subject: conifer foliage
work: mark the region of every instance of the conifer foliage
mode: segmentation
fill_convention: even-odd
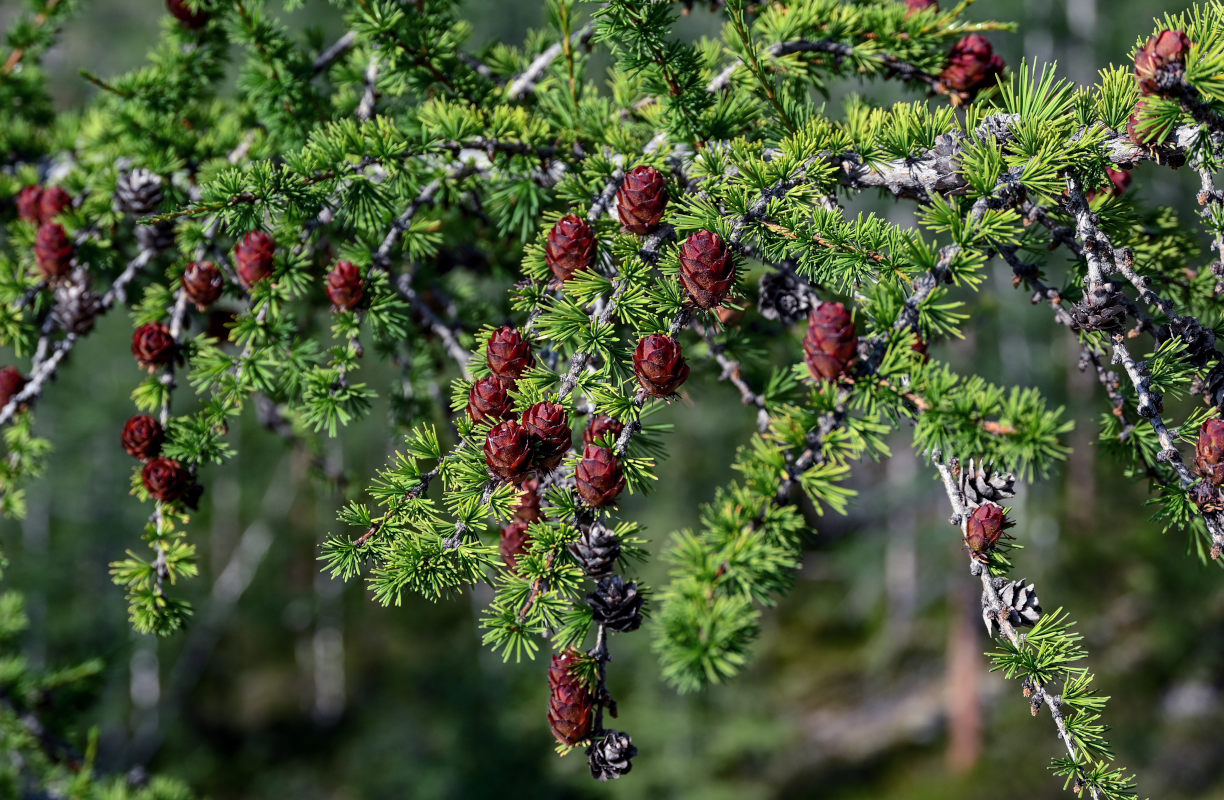
[[[633,678],[608,672],[617,633],[652,637],[665,678],[682,692],[731,678],[746,664],[763,609],[788,589],[809,531],[799,504],[840,513],[853,495],[845,481],[857,461],[887,457],[886,435],[905,430],[944,486],[971,576],[979,579],[994,668],[1019,681],[1035,715],[1048,714],[1063,752],[1051,766],[1074,792],[1095,798],[1133,798],[1137,789],[1104,740],[1103,706],[1068,610],[1043,610],[1034,585],[1010,576],[1023,543],[1007,533],[1013,486],[1058,468],[1070,422],[1036,391],[957,373],[929,348],[966,330],[961,298],[986,282],[992,258],[1075,339],[1107,402],[1099,436],[1124,470],[1152,490],[1158,520],[1206,562],[1223,550],[1224,362],[1212,326],[1224,287],[1224,191],[1215,188],[1224,150],[1224,7],[1217,0],[1139,31],[1133,63],[1103,68],[1098,84],[1075,88],[1048,65],[1005,65],[990,42],[1010,25],[962,19],[964,6],[900,0],[730,0],[708,4],[724,21],[720,40],[690,44],[671,30],[684,4],[649,0],[548,0],[549,28],[523,47],[474,45],[457,0],[335,0],[349,32],[325,49],[291,35],[270,0],[171,0],[147,65],[125,75],[88,76],[100,92],[82,113],[55,116],[39,61],[77,4],[37,0],[10,33],[0,69],[0,339],[20,360],[0,372],[5,457],[0,463],[0,511],[21,515],[23,483],[39,475],[50,444],[36,435],[38,403],[101,315],[127,312],[132,326],[131,420],[115,420],[114,442],[133,456],[132,501],[148,504],[148,524],[110,567],[139,632],[170,634],[190,621],[182,584],[196,573],[190,513],[235,449],[228,431],[246,405],[266,399],[288,436],[333,437],[387,393],[404,443],[323,538],[319,559],[332,578],[365,581],[375,602],[399,605],[408,593],[436,600],[488,582],[494,593],[481,621],[485,643],[508,659],[553,652],[540,674],[541,735],[551,726],[563,750],[585,748],[593,777],[620,778],[639,754],[630,734],[603,726],[618,710],[610,687]],[[647,423],[703,371],[729,379],[756,416],[757,433],[733,455],[740,478],[712,493],[698,526],[647,545],[641,526],[618,510],[625,496],[665,485],[666,428]],[[1206,252],[1173,216],[1129,191],[1129,171],[1141,162],[1196,171]],[[880,109],[851,98],[836,116],[820,102],[834,78],[899,81],[913,99]],[[739,320],[748,313],[790,348],[764,385],[750,385],[738,367],[761,343]],[[863,192],[893,198],[916,215],[913,227],[843,210],[841,200]],[[652,554],[671,564],[666,585],[649,588],[634,578],[636,560]],[[402,367],[394,388],[367,383],[361,369],[373,357]],[[609,75],[589,67],[596,48],[613,58]],[[1059,588],[1039,587],[1048,608]]]

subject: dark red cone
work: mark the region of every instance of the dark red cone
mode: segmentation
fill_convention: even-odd
[[[531,346],[517,329],[509,326],[503,326],[491,335],[487,348],[487,361],[492,372],[505,380],[514,382],[534,361]]]
[[[1003,72],[1005,64],[1002,58],[993,52],[993,48],[989,40],[979,34],[969,34],[956,43],[950,50],[947,65],[940,75],[940,81],[946,89],[965,95],[970,98],[979,91],[994,86]]]
[[[153,498],[166,502],[172,502],[182,497],[191,484],[189,472],[177,461],[160,457],[149,459],[142,471],[142,479],[145,487]]]
[[[601,507],[613,502],[625,487],[625,479],[618,460],[611,450],[595,445],[587,445],[575,471],[576,485],[579,494],[591,507]]]
[[[532,540],[528,532],[528,523],[521,521],[516,521],[501,529],[500,544],[500,553],[504,563],[513,572],[518,573],[517,560],[524,552],[528,543]]]
[[[1136,54],[1134,74],[1140,90],[1143,94],[1166,95],[1178,84],[1184,80],[1186,57],[1191,46],[1191,41],[1184,31],[1177,30],[1164,30],[1155,36],[1149,38]]]
[[[174,356],[175,344],[167,325],[160,322],[142,324],[133,334],[131,348],[140,366],[152,372],[158,367],[170,363]]]
[[[0,408],[5,406],[24,389],[28,381],[15,366],[6,366],[0,369]]]
[[[129,455],[143,461],[157,456],[160,452],[164,439],[164,431],[162,426],[156,418],[150,415],[138,415],[130,418],[126,423],[123,430],[121,440],[123,448]]]
[[[809,316],[808,330],[803,343],[806,362],[812,375],[816,380],[833,381],[844,375],[855,357],[858,340],[851,315],[841,303],[823,302]]]
[[[42,223],[40,204],[43,188],[37,185],[30,185],[21,189],[16,200],[16,206],[19,219],[37,225]]]
[[[73,244],[63,226],[57,223],[49,222],[40,226],[37,233],[34,247],[36,259],[41,276],[50,281],[55,281],[69,274],[74,250]]]
[[[273,272],[276,244],[270,235],[261,231],[253,231],[246,234],[242,241],[235,247],[234,256],[239,277],[245,287],[249,288],[258,282],[267,279]]]
[[[494,374],[477,380],[470,389],[467,412],[473,423],[479,423],[487,419],[500,420],[512,417],[513,400],[507,393],[505,383]]]
[[[545,470],[555,469],[572,446],[572,433],[568,423],[568,414],[561,404],[544,401],[530,406],[522,415],[522,425],[533,441],[536,465]]]
[[[583,433],[583,442],[587,445],[594,444],[599,440],[610,440],[614,441],[619,438],[625,426],[618,420],[605,414],[596,414],[591,419]]]
[[[563,653],[553,655],[549,671],[550,697],[548,715],[548,722],[558,742],[568,746],[578,745],[589,737],[594,719],[594,697],[583,681],[574,666],[583,658],[576,649],[571,648]]]
[[[654,397],[665,398],[675,393],[677,388],[685,382],[690,371],[683,356],[681,347],[675,339],[665,334],[651,334],[642,339],[635,350],[633,358],[634,371],[643,388]]]
[[[1209,482],[1214,485],[1224,484],[1224,420],[1214,418],[1205,421],[1200,428],[1199,436],[1196,447],[1195,465],[1199,473]]]
[[[328,276],[326,287],[327,296],[335,308],[343,310],[351,310],[359,304],[364,296],[364,280],[361,268],[349,261],[339,261]]]
[[[509,483],[521,483],[527,476],[530,465],[531,447],[530,439],[525,430],[516,421],[505,421],[493,427],[488,433],[483,450],[489,471],[498,478]]]
[[[521,484],[522,493],[515,507],[515,517],[518,521],[529,523],[542,519],[541,509],[540,484],[538,479],[530,478]]]
[[[695,305],[703,309],[710,309],[720,304],[735,283],[736,270],[730,249],[719,235],[707,230],[699,230],[686,239],[680,249],[679,257],[680,265],[679,275],[681,283]]]
[[[669,198],[662,174],[654,167],[640,165],[627,174],[617,193],[618,213],[625,231],[643,236],[651,232],[661,220]]]
[[[207,12],[190,10],[184,0],[166,0],[166,6],[169,12],[186,28],[193,30],[201,28],[208,23],[209,16]]]
[[[45,224],[51,222],[65,210],[72,206],[72,195],[60,186],[50,186],[43,189],[39,202],[40,221]]]
[[[205,261],[196,261],[188,264],[181,279],[181,285],[189,301],[195,304],[198,310],[203,311],[221,296],[224,286],[224,279],[221,272],[213,262]]]
[[[965,525],[965,542],[975,559],[984,562],[989,552],[993,548],[1005,531],[1012,523],[1006,517],[1001,507],[993,503],[984,503],[975,510]]]
[[[553,274],[561,281],[567,281],[579,270],[587,269],[595,264],[597,241],[594,231],[588,223],[573,213],[560,219],[554,226],[548,236],[545,250],[546,262]]]

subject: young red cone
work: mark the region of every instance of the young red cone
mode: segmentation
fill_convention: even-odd
[[[985,561],[989,553],[1006,530],[1013,523],[1007,519],[1001,507],[993,503],[984,503],[975,510],[965,525],[964,537],[966,545],[976,560]]]
[[[34,224],[42,224],[40,205],[43,188],[37,185],[28,185],[21,189],[16,200],[16,206],[19,219]]]
[[[969,34],[956,43],[950,50],[947,65],[940,75],[940,83],[948,90],[965,95],[970,98],[979,91],[994,86],[1003,72],[1005,64],[1002,58],[993,52],[993,48],[989,40],[979,34]]]
[[[39,212],[41,222],[45,224],[51,222],[65,210],[72,206],[72,195],[60,186],[50,186],[43,189],[39,201]]]
[[[583,442],[587,445],[594,444],[599,440],[609,440],[616,441],[623,431],[624,425],[618,420],[605,414],[597,414],[591,418],[583,434]]]
[[[818,381],[833,381],[845,374],[855,357],[858,339],[850,313],[841,303],[823,302],[810,314],[807,333],[803,342],[805,360],[814,379]]]
[[[5,406],[24,389],[28,381],[15,366],[6,366],[0,369],[0,408]]]
[[[597,240],[593,230],[588,222],[573,214],[569,214],[558,221],[551,230],[548,236],[545,250],[546,262],[553,274],[561,281],[568,281],[577,271],[587,269],[594,265],[596,257]]]
[[[499,547],[501,556],[508,569],[516,573],[518,572],[517,563],[519,558],[525,550],[528,543],[532,540],[528,532],[528,523],[521,521],[516,521],[501,529],[500,543]]]
[[[199,311],[203,311],[221,296],[224,286],[224,279],[221,272],[213,262],[205,261],[195,261],[188,264],[181,279],[181,284],[186,296],[196,307]]]
[[[505,380],[513,382],[534,362],[531,346],[517,329],[509,326],[503,326],[491,335],[487,348],[487,362],[493,373]]]
[[[1198,471],[1206,481],[1214,485],[1224,484],[1224,420],[1213,418],[1205,421],[1200,428],[1196,449],[1195,465]]]
[[[191,11],[184,0],[166,0],[166,6],[168,10],[180,23],[185,28],[195,30],[203,27],[209,21],[209,13],[202,11]]]
[[[178,461],[161,457],[149,459],[142,471],[142,479],[145,487],[153,498],[166,502],[172,502],[183,496],[191,483],[189,473]]]
[[[718,234],[707,230],[700,230],[687,238],[680,249],[679,258],[680,266],[679,275],[681,283],[694,304],[703,309],[710,309],[720,304],[736,281],[736,270],[730,249]]]
[[[329,274],[326,285],[326,292],[329,299],[336,309],[345,310],[351,310],[359,304],[364,296],[364,280],[361,268],[352,262],[340,260]]]
[[[40,226],[37,233],[34,248],[37,263],[41,276],[50,281],[57,281],[69,273],[74,250],[73,243],[62,225],[51,221]]]
[[[505,421],[493,427],[488,433],[483,450],[488,469],[494,476],[509,483],[521,483],[527,476],[530,465],[531,441],[525,430],[516,421]]]
[[[515,519],[525,523],[530,523],[542,519],[541,509],[540,484],[538,478],[530,478],[520,485],[522,492],[515,507]]]
[[[164,439],[164,431],[162,426],[156,418],[150,415],[138,415],[130,418],[126,423],[122,433],[121,442],[124,450],[131,456],[143,461],[157,456],[160,452]]]
[[[175,343],[168,326],[160,322],[151,322],[141,326],[133,333],[131,349],[140,366],[152,372],[158,367],[169,363],[174,357]]]
[[[536,464],[545,471],[555,469],[572,446],[572,434],[569,424],[568,414],[562,405],[544,400],[531,406],[522,415],[522,425],[532,439]]]
[[[661,398],[669,397],[686,381],[690,371],[685,361],[680,344],[673,338],[664,334],[651,334],[641,339],[633,355],[634,371],[641,385],[650,395]]]
[[[1149,38],[1136,54],[1134,73],[1141,93],[1152,95],[1166,95],[1184,78],[1186,56],[1192,44],[1186,33],[1180,30],[1163,30],[1155,36]]]
[[[250,231],[235,248],[234,256],[239,277],[245,287],[249,288],[258,282],[269,278],[273,272],[276,244],[272,237],[263,231]]]
[[[662,174],[654,167],[640,165],[628,173],[617,193],[618,214],[624,228],[628,232],[642,236],[651,232],[661,220],[669,198]]]
[[[494,374],[477,380],[470,389],[467,412],[473,423],[480,423],[486,419],[501,420],[513,417],[513,399],[508,395],[505,383]]]
[[[579,494],[591,507],[601,507],[612,503],[625,487],[625,480],[622,469],[617,458],[610,449],[594,445],[587,445],[575,471],[576,485]]]
[[[579,744],[589,737],[594,719],[593,715],[595,698],[582,680],[575,666],[581,659],[581,653],[572,648],[562,653],[553,655],[549,671],[550,697],[548,715],[548,722],[558,742],[563,745],[572,746]]]

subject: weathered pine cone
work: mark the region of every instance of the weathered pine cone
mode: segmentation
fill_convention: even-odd
[[[163,179],[146,169],[138,168],[124,174],[117,180],[114,198],[114,205],[117,210],[135,216],[146,216],[156,211],[164,200]]]
[[[858,343],[858,339],[850,313],[841,303],[824,302],[811,312],[806,335],[803,344],[805,359],[812,377],[819,381],[833,381],[845,374],[854,360]]]
[[[575,272],[593,267],[596,257],[597,239],[593,230],[589,223],[576,215],[570,214],[558,220],[548,235],[545,250],[547,264],[554,276],[563,282],[573,277]]]
[[[532,439],[535,462],[541,469],[548,470],[555,469],[572,446],[572,433],[568,423],[568,414],[561,404],[544,401],[530,406],[523,414],[521,422],[523,427]]]
[[[651,334],[641,339],[635,350],[633,357],[634,371],[642,387],[652,396],[662,398],[670,397],[688,378],[690,370],[684,358],[680,344],[673,338],[665,334]]]
[[[576,486],[579,494],[591,507],[601,507],[613,502],[625,487],[625,480],[622,469],[617,458],[609,449],[594,445],[587,445],[575,471]]]
[[[624,424],[615,418],[604,414],[597,414],[592,416],[583,434],[583,441],[585,445],[596,444],[598,440],[614,442],[620,437],[624,429]]]
[[[1010,581],[1003,577],[992,577],[993,586],[1003,604],[1003,611],[1013,628],[1034,626],[1041,617],[1042,609],[1033,584],[1022,580]],[[990,610],[990,602],[984,589],[982,597],[982,617],[989,636],[995,636],[998,622]]]
[[[504,325],[491,335],[487,347],[487,361],[490,368],[495,375],[511,382],[517,381],[520,375],[534,363],[531,345],[516,328]]]
[[[181,285],[189,301],[193,303],[199,311],[203,311],[221,296],[224,286],[224,279],[222,273],[213,262],[205,261],[192,261],[185,269],[181,279]]]
[[[479,423],[487,419],[500,420],[513,418],[514,401],[508,394],[506,384],[494,374],[475,381],[470,390],[467,408],[467,413],[474,423]]]
[[[234,249],[234,257],[239,278],[243,284],[248,289],[255,284],[270,277],[273,273],[276,244],[272,237],[264,231],[250,231]]]
[[[1185,353],[1191,363],[1197,367],[1205,367],[1216,360],[1216,335],[1213,329],[1204,326],[1193,316],[1183,316],[1175,319],[1158,329],[1156,337],[1159,344],[1178,336],[1186,346]]]
[[[135,458],[144,461],[159,455],[164,439],[164,431],[162,426],[156,418],[146,414],[131,417],[126,423],[122,432],[121,443],[126,453]]]
[[[1073,307],[1070,312],[1072,327],[1077,330],[1098,331],[1116,331],[1122,328],[1127,317],[1121,293],[1109,282],[1093,285],[1086,293],[1082,300]]]
[[[364,296],[364,280],[361,268],[352,262],[346,261],[339,261],[328,276],[326,284],[326,293],[331,303],[336,309],[351,310],[359,304]]]
[[[1155,36],[1149,38],[1136,54],[1134,72],[1140,91],[1148,95],[1167,95],[1179,84],[1184,81],[1185,61],[1192,43],[1184,31],[1176,30],[1164,30]]]
[[[720,304],[730,291],[736,281],[736,269],[730,249],[718,234],[707,230],[699,230],[687,238],[680,248],[679,257],[680,266],[679,273],[681,284],[695,305],[703,309],[710,309]]]
[[[653,167],[640,165],[627,174],[617,193],[618,214],[625,231],[644,237],[660,223],[669,199],[664,179],[661,173]]]
[[[564,746],[575,746],[589,738],[594,719],[595,698],[582,680],[575,667],[581,659],[581,654],[572,648],[562,653],[553,655],[548,674],[550,693],[548,722],[557,741]]]
[[[500,423],[492,428],[487,435],[483,450],[489,473],[506,482],[516,484],[520,483],[527,477],[530,466],[531,444],[528,434],[517,422],[509,420]]]
[[[629,735],[615,730],[607,730],[602,737],[591,744],[587,751],[589,768],[592,776],[602,782],[616,779],[630,772],[632,767],[632,760],[638,752]]]
[[[787,273],[770,271],[760,279],[758,291],[758,309],[764,318],[778,321],[789,325],[808,315],[812,309],[812,295],[795,277]]]
[[[968,502],[975,507],[988,502],[995,502],[1014,497],[1016,478],[1014,474],[994,472],[992,466],[975,463],[971,458],[963,467],[959,478],[960,488]]]
[[[146,224],[137,225],[135,229],[135,235],[138,243],[142,249],[158,253],[166,251],[174,247],[176,240],[175,222],[167,220]]]
[[[601,524],[596,523],[589,526],[569,547],[570,553],[588,575],[595,577],[606,575],[611,571],[620,555],[621,547],[620,542],[614,531]]]
[[[84,335],[90,332],[102,310],[102,301],[89,287],[86,280],[67,280],[59,283],[55,289],[55,305],[52,311],[52,317],[63,330],[78,335]]]
[[[643,598],[638,591],[636,582],[626,583],[621,576],[613,574],[600,578],[594,591],[587,595],[586,600],[591,609],[595,621],[604,625],[611,630],[621,632],[631,632],[641,626]]]

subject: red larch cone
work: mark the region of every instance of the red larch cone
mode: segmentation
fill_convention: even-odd
[[[256,283],[270,277],[273,272],[276,244],[272,237],[263,231],[250,231],[234,249],[234,257],[239,278],[248,289]]]
[[[680,265],[679,276],[682,285],[695,305],[703,309],[710,309],[720,304],[736,281],[736,270],[730,249],[718,234],[707,230],[700,230],[687,238],[680,249],[679,258]]]
[[[143,461],[157,456],[160,452],[164,439],[164,431],[162,426],[156,418],[150,415],[138,415],[130,418],[125,425],[122,433],[121,442],[124,450],[131,456]]]
[[[531,441],[525,430],[516,421],[505,421],[493,427],[488,433],[483,450],[489,471],[498,478],[509,483],[520,483],[526,478],[530,467]]]
[[[572,446],[572,433],[568,423],[568,414],[561,404],[544,401],[530,406],[522,415],[522,425],[533,441],[535,460],[539,467],[545,470],[555,469]]]
[[[810,314],[807,333],[803,342],[806,362],[813,377],[819,381],[833,381],[845,374],[855,357],[858,339],[851,316],[842,303],[823,302]]]
[[[613,502],[625,487],[626,482],[619,461],[610,449],[594,445],[587,445],[575,471],[576,487],[580,496],[592,507],[601,507]]]
[[[329,299],[335,308],[343,310],[351,310],[359,304],[364,296],[364,280],[361,268],[352,262],[340,260],[329,274],[326,285],[326,292]]]
[[[550,697],[548,715],[549,724],[557,741],[563,745],[572,746],[579,744],[589,737],[594,719],[595,698],[581,679],[575,667],[582,657],[576,649],[571,648],[563,653],[553,655],[549,671]]]
[[[587,445],[594,444],[599,440],[612,440],[613,442],[619,438],[624,428],[624,424],[615,418],[602,414],[597,414],[591,418],[583,434],[583,442]]]
[[[947,89],[971,97],[981,90],[994,86],[1003,72],[1005,64],[1002,58],[993,52],[993,48],[989,40],[979,34],[969,34],[956,43],[950,50],[947,65],[940,75],[940,83]]]
[[[142,471],[142,479],[145,487],[153,498],[166,502],[172,502],[183,496],[191,483],[189,473],[178,461],[160,457],[149,459]]]
[[[534,363],[531,346],[518,330],[509,326],[503,326],[491,335],[487,348],[487,361],[492,372],[505,380],[516,381],[521,374]]]
[[[151,372],[158,367],[169,363],[173,359],[175,351],[175,342],[167,325],[159,321],[141,325],[133,334],[131,348],[140,366]]]
[[[640,165],[628,173],[617,193],[618,214],[625,230],[643,237],[652,231],[660,222],[669,199],[664,179],[661,173],[653,167]]]
[[[517,573],[518,569],[517,565],[518,559],[523,553],[531,539],[528,533],[528,522],[516,521],[501,529],[500,544],[500,553],[503,561],[510,570]]]
[[[634,371],[641,385],[650,395],[661,398],[669,397],[687,380],[690,370],[684,359],[680,344],[673,338],[664,334],[651,334],[641,339],[633,355]]]
[[[217,300],[222,293],[224,286],[224,278],[217,266],[213,262],[205,261],[195,261],[188,264],[181,279],[181,285],[188,299],[201,311],[205,309]]]
[[[473,423],[479,423],[487,419],[501,420],[513,417],[513,400],[508,394],[505,382],[495,375],[490,375],[476,381],[470,389],[467,412]]]
[[[1184,79],[1185,61],[1191,45],[1189,37],[1182,30],[1163,30],[1155,36],[1149,38],[1136,54],[1134,72],[1136,80],[1142,93],[1161,95],[1168,94],[1172,88]]]
[[[546,262],[554,276],[563,281],[569,280],[577,271],[590,268],[595,263],[597,244],[595,233],[588,222],[571,213],[560,219],[553,227],[548,235],[545,250]]]

